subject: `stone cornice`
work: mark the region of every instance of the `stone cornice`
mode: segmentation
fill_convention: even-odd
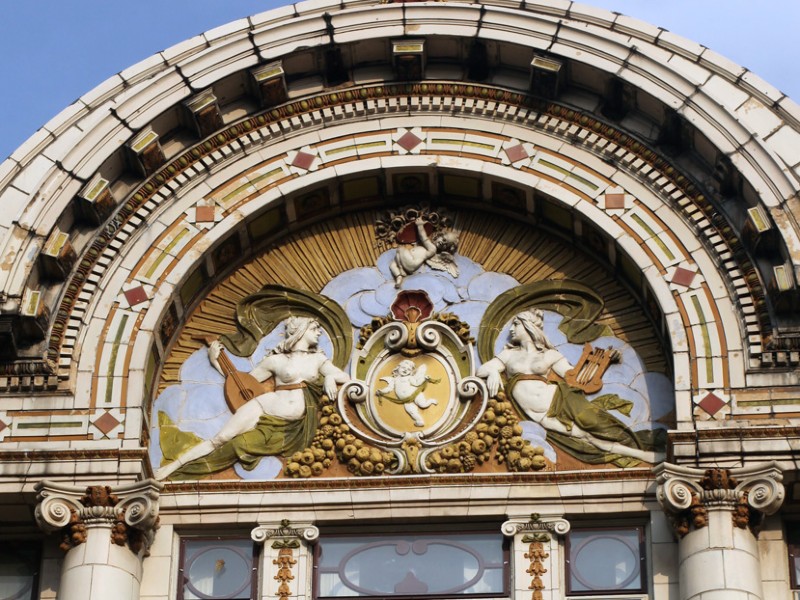
[[[68,449],[64,450],[58,450],[0,451],[0,463],[7,462],[41,462],[46,463],[57,461],[107,459],[132,460],[142,460],[148,457],[147,449],[130,449],[126,450],[116,449]]]
[[[178,482],[165,482],[164,487],[164,494],[231,492],[261,491],[379,489],[395,487],[444,486],[471,486],[533,484],[548,484],[586,482],[602,482],[632,480],[640,480],[645,485],[654,480],[651,470],[647,468],[632,468],[630,469],[610,469],[552,472],[548,471],[500,474],[457,474],[413,475],[398,477],[326,478],[304,479],[281,479],[266,481],[222,480],[210,480]]]
[[[706,440],[721,439],[760,439],[773,438],[800,437],[800,427],[796,426],[749,426],[745,427],[732,427],[724,429],[719,428],[709,429],[701,429],[689,431],[669,431],[669,441],[678,442],[694,441],[698,439]]]

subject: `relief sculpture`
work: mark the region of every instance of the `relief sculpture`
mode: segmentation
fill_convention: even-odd
[[[629,466],[633,460],[654,463],[663,459],[663,454],[655,453],[652,432],[633,432],[611,414],[609,410],[630,411],[631,403],[613,394],[602,395],[590,402],[586,398],[584,390],[569,384],[565,379],[574,368],[561,353],[554,348],[543,331],[543,313],[539,308],[518,313],[511,322],[509,344],[496,356],[481,366],[477,375],[485,378],[490,396],[497,397],[503,384],[501,377],[506,376],[505,393],[526,417],[546,429],[548,440],[570,454],[588,463],[612,462],[621,466]]]
[[[156,471],[156,478],[164,479],[179,471],[185,475],[202,475],[265,455],[293,453],[308,446],[316,429],[318,400],[321,393],[335,398],[337,385],[348,381],[348,375],[334,365],[318,346],[321,330],[319,322],[309,317],[292,316],[286,320],[284,340],[269,352],[249,375],[259,382],[273,379],[273,391],[266,391],[248,400],[235,411],[227,422],[211,439],[202,441],[183,452]],[[220,373],[225,374],[219,364],[222,345],[217,340],[209,346],[209,361]]]
[[[392,371],[390,376],[381,378],[387,385],[383,388],[376,390],[376,394],[380,399],[385,398],[393,402],[403,405],[404,409],[412,419],[414,424],[419,427],[424,426],[424,421],[419,409],[425,409],[438,404],[436,399],[426,397],[424,391],[428,382],[439,383],[439,379],[432,379],[427,374],[427,365],[423,364],[418,367],[412,360],[407,359],[402,361]]]
[[[399,475],[415,473],[526,472],[580,468],[584,465],[622,469],[662,461],[666,425],[673,407],[670,380],[660,372],[648,372],[635,350],[604,325],[604,300],[589,286],[565,278],[522,283],[504,273],[488,271],[472,259],[456,253],[458,225],[447,213],[422,206],[396,210],[377,222],[376,239],[381,252],[374,266],[350,268],[332,277],[319,293],[271,283],[239,301],[234,315],[237,332],[220,336],[194,335],[208,347],[195,350],[181,369],[181,384],[165,388],[154,403],[153,466],[158,479],[198,479],[214,475],[255,479]]]

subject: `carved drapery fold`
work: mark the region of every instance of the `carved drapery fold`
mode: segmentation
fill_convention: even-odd
[[[62,532],[64,538],[60,547],[65,551],[86,541],[86,529],[96,526],[109,526],[111,530],[111,542],[121,546],[126,545],[136,554],[143,550],[147,553],[158,526],[159,496],[162,485],[153,479],[114,487],[97,485],[85,487],[71,486],[44,480],[35,486],[38,501],[35,511],[35,518],[40,528],[47,533]]]
[[[697,529],[707,525],[707,511],[714,508],[729,509],[732,513],[733,524],[740,528],[750,528],[756,535],[763,516],[772,514],[779,509],[784,499],[784,489],[782,483],[782,471],[773,463],[733,469],[698,469],[663,463],[654,468],[658,485],[657,496],[659,503],[672,520],[675,533],[681,538],[690,531],[690,525]]]

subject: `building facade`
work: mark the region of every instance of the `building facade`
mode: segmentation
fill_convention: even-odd
[[[170,48],[112,78],[68,107],[0,165],[0,507],[0,598],[160,600],[207,598],[429,598],[693,600],[791,600],[799,585],[793,550],[800,541],[795,493],[800,393],[800,107],[748,71],[690,41],[624,16],[569,2],[392,2],[311,0],[231,23]]]

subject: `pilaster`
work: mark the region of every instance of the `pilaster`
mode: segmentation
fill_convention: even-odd
[[[262,600],[300,600],[311,596],[311,569],[313,560],[311,547],[315,544],[319,536],[318,528],[310,524],[293,525],[286,519],[277,524],[262,524],[253,529],[250,535],[254,542],[264,544],[260,568],[263,580],[260,586]]]
[[[562,578],[559,569],[563,561],[559,556],[560,548],[559,539],[570,531],[570,523],[561,517],[551,516],[542,516],[535,513],[527,517],[512,517],[501,526],[502,534],[512,539],[512,547],[513,589],[512,596],[534,600],[555,600],[561,597],[558,592]]]

